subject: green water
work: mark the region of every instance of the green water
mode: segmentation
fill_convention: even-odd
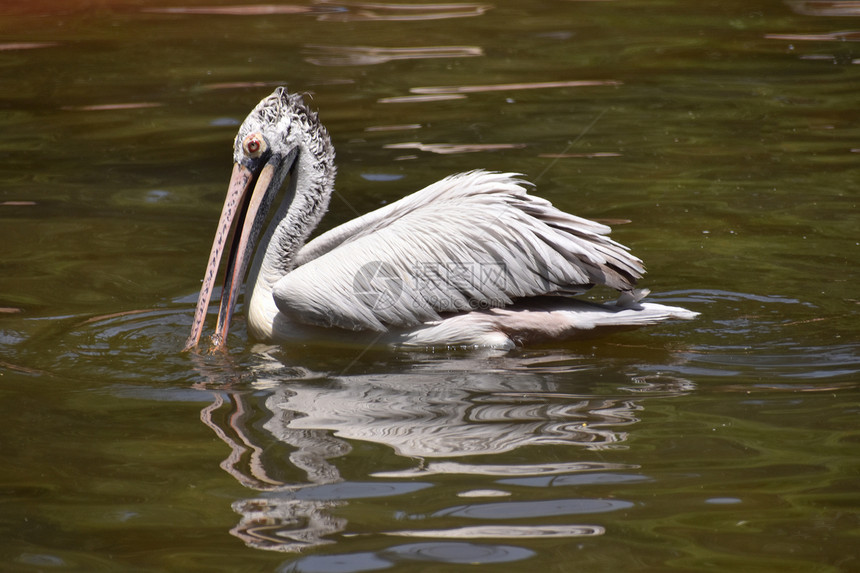
[[[4,571],[665,571],[860,571],[860,393],[858,389],[858,190],[860,186],[860,12],[853,2],[567,2],[412,4],[309,2],[290,4],[41,0],[0,5],[0,452],[0,562]],[[520,171],[560,208],[591,218],[617,221],[613,235],[647,262],[652,299],[701,311],[700,319],[585,342],[557,343],[494,357],[462,352],[412,353],[332,347],[319,340],[278,350],[254,344],[239,319],[224,357],[181,354],[230,170],[230,145],[238,123],[259,99],[281,84],[308,94],[338,147],[338,190],[322,227],[331,227],[455,172],[478,168]]]

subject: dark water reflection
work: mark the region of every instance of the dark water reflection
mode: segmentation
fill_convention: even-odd
[[[271,354],[262,354],[272,361],[261,365],[253,390],[216,391],[214,403],[202,411],[201,418],[232,451],[220,466],[249,488],[267,492],[261,497],[234,502],[233,508],[242,518],[231,532],[253,547],[291,552],[333,542],[333,535],[351,531],[350,522],[338,512],[351,500],[381,497],[393,499],[437,485],[446,476],[488,477],[500,485],[513,476],[553,476],[553,486],[574,484],[578,475],[595,476],[594,482],[584,478],[577,483],[614,483],[639,477],[596,472],[631,469],[623,464],[594,462],[486,463],[523,447],[572,446],[591,451],[626,448],[627,427],[636,423],[642,401],[623,396],[602,396],[566,392],[558,382],[557,356],[505,359],[488,369],[488,359],[461,358],[453,372],[448,361],[434,360],[415,364],[408,372],[331,378],[309,372],[285,385],[284,368]],[[609,512],[632,507],[631,501],[597,499],[558,499],[486,503],[485,499],[512,496],[510,490],[459,490],[457,497],[478,499],[471,504],[443,507],[428,514],[402,513],[376,531],[390,536],[487,539],[533,537],[591,536],[603,534],[603,526],[586,524],[519,525],[522,519]],[[338,468],[337,459],[351,454],[355,443],[379,443],[410,463],[406,468],[371,472],[372,482],[349,482]],[[484,530],[472,526],[432,529],[446,517],[512,522]],[[416,530],[400,531],[403,521],[422,527]],[[480,460],[471,463],[452,461],[452,457]],[[589,371],[588,367],[576,366],[568,372]],[[677,381],[678,392],[691,389]],[[433,482],[416,481],[432,476]]]
[[[0,431],[2,447],[0,563],[9,571],[461,571],[466,567],[562,571],[848,571],[857,569],[857,450],[860,438],[857,199],[860,180],[857,2],[781,1],[690,3],[573,2],[413,3],[307,1],[280,3],[37,0],[0,6],[0,155]],[[279,349],[250,342],[240,321],[223,356],[181,354],[229,171],[229,145],[239,122],[258,99],[281,83],[307,94],[331,132],[338,151],[338,191],[323,229],[390,202],[447,174],[477,168],[522,171],[542,195],[567,211],[613,223],[615,237],[647,261],[653,300],[699,310],[699,320],[601,339],[496,353],[390,351],[359,337],[351,347],[314,341]]]

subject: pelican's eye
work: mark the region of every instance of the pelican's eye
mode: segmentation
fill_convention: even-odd
[[[245,153],[252,158],[256,158],[263,154],[267,150],[267,145],[264,138],[258,133],[252,133],[245,137],[242,144]]]

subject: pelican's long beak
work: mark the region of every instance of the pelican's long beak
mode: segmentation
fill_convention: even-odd
[[[271,189],[279,183],[273,180],[278,164],[270,159],[256,177],[253,171],[238,163],[234,165],[226,197],[213,243],[198,300],[191,332],[183,351],[191,350],[198,345],[226,241],[235,222],[235,229],[229,254],[228,265],[221,297],[221,304],[216,330],[212,337],[212,349],[222,349],[225,343],[230,322],[241,287],[243,277],[252,254],[254,244],[263,225],[272,198]]]

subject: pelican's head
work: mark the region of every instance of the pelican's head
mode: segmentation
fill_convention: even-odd
[[[253,109],[242,123],[234,140],[234,150],[233,157],[235,165],[240,165],[257,174],[266,163],[273,159],[279,163],[290,163],[289,159],[294,157],[299,144],[298,137],[299,130],[292,128],[299,119],[298,110],[308,113],[300,95],[290,95],[284,88],[279,87],[272,94],[265,98]]]
[[[315,154],[314,142],[320,139],[327,150],[331,145],[324,128],[318,123],[316,114],[308,110],[300,95],[289,94],[284,87],[279,87],[255,107],[241,125],[235,138],[233,156],[234,164],[227,194],[201,289],[191,334],[186,343],[185,350],[197,347],[226,241],[235,224],[222,295],[218,323],[213,339],[213,347],[220,348],[223,344],[244,274],[272,203],[296,161],[300,148],[309,149],[311,155]]]

